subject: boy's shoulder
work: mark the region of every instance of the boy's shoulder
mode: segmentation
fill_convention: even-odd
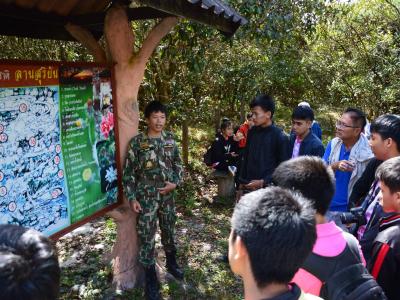
[[[375,242],[379,242],[383,243],[388,244],[393,248],[397,248],[400,252],[400,213],[398,213],[393,215],[385,217],[380,220],[379,228],[379,232],[376,238],[375,237]]]
[[[309,137],[310,135],[310,140],[311,140],[313,144],[322,145],[323,145],[322,141],[313,133],[310,130]]]
[[[276,125],[278,124],[272,123],[268,128],[270,129],[264,132],[268,135],[270,135],[276,138],[284,138],[288,140],[289,140],[289,136],[287,135],[282,127],[278,126]]]

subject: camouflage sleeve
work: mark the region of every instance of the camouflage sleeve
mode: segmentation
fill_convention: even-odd
[[[178,147],[175,143],[174,152],[174,156],[173,171],[173,183],[178,184],[179,186],[182,181],[183,173],[183,169],[182,162],[179,151]]]
[[[135,142],[131,141],[128,148],[128,151],[124,168],[122,182],[123,180],[123,187],[124,193],[128,200],[128,201],[132,201],[136,199],[135,190],[136,192],[136,180],[135,176],[138,165],[137,155],[135,147]]]

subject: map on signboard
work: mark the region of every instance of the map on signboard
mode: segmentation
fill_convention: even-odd
[[[51,233],[56,229],[68,225],[67,202],[67,191],[65,183],[63,162],[61,148],[58,107],[59,97],[59,90],[57,86],[50,87],[10,88],[0,88],[0,159],[1,163],[0,176],[0,223],[15,223],[28,227],[32,227],[43,232]]]

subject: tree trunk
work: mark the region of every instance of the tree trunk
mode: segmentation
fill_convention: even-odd
[[[220,127],[221,113],[221,111],[220,104],[218,104],[218,106],[216,110],[215,109],[214,122],[215,132],[219,132],[218,131]],[[220,103],[220,99],[219,102]]]
[[[189,154],[189,123],[187,119],[184,119],[182,123],[182,156],[185,166],[188,166]]]
[[[245,122],[246,118],[246,105],[244,100],[241,96],[240,101],[240,121],[242,125]]]
[[[123,168],[129,142],[138,132],[139,109],[137,100],[139,88],[144,75],[146,64],[154,50],[161,40],[179,20],[175,17],[169,17],[164,19],[153,28],[145,39],[139,52],[133,54],[133,49],[135,37],[126,13],[126,7],[116,4],[108,10],[105,21],[104,31],[114,70],[116,97],[114,104],[118,121],[119,163],[118,168],[120,175]],[[136,215],[130,208],[127,200],[124,195],[122,205],[108,214],[115,219],[117,226],[117,237],[112,251],[113,259],[113,283],[117,290],[125,290],[133,288],[138,282],[142,273],[136,259],[138,250],[138,241],[136,233]],[[106,62],[106,54],[88,30],[72,24],[67,24],[65,28],[93,54],[97,62]]]
[[[115,68],[115,74],[117,93],[118,124],[119,128],[120,162],[124,165],[128,145],[131,138],[137,134],[138,130],[139,112],[137,98],[140,85],[144,75],[146,64],[155,48],[161,40],[177,22],[177,18],[166,18],[153,28],[143,43],[142,47],[136,55],[132,54],[133,48],[134,36],[124,8],[120,7],[116,7],[109,10],[106,18],[105,27],[106,38],[112,57],[116,63]],[[136,260],[138,249],[138,241],[136,233],[136,220],[137,214],[132,212],[125,197],[124,198],[124,204],[120,209],[115,211],[110,214],[116,220],[117,226],[117,237],[113,249],[114,265],[114,273],[113,282],[117,289],[124,290],[132,288],[139,281],[141,273],[139,265]],[[123,170],[122,165],[119,170]]]

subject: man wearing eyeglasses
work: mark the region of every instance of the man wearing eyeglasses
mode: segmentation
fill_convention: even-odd
[[[336,137],[328,143],[323,159],[330,165],[335,173],[336,183],[336,191],[331,203],[328,215],[331,219],[340,224],[338,213],[347,211],[348,203],[348,198],[356,181],[360,178],[373,154],[369,145],[368,140],[363,133],[364,126],[366,125],[366,116],[361,110],[353,108],[348,108],[342,115],[340,119],[336,122]]]

